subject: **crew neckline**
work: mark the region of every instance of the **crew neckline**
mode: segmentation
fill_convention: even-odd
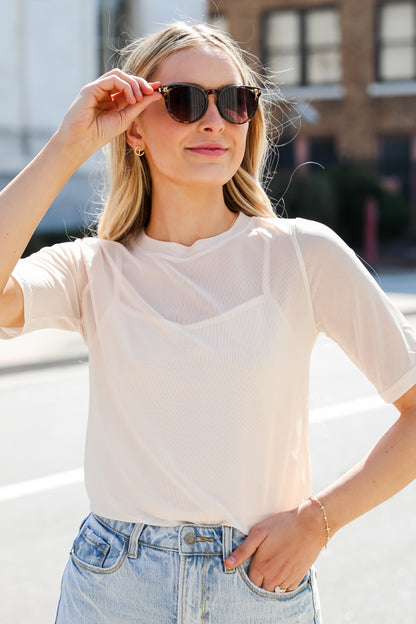
[[[147,235],[143,228],[136,240],[136,244],[138,249],[148,252],[179,257],[188,257],[204,251],[213,249],[227,241],[246,227],[251,217],[245,214],[240,211],[235,221],[230,228],[219,234],[209,237],[196,240],[193,244],[189,246],[174,242],[158,240]]]

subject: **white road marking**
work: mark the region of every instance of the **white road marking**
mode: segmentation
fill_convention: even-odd
[[[360,398],[338,404],[328,405],[323,407],[315,408],[310,410],[310,419],[311,423],[319,422],[339,418],[377,409],[384,408],[391,408],[391,404],[386,403],[379,395]]]
[[[64,486],[80,483],[84,480],[84,472],[82,468],[78,468],[73,470],[57,473],[34,479],[24,481],[0,487],[0,502],[3,502],[39,493],[50,490],[57,489]]]
[[[84,479],[84,473],[83,468],[80,468],[53,474],[0,487],[0,503],[36,494],[50,490],[58,489],[65,486],[82,483]],[[337,404],[316,408],[310,410],[310,418],[311,424],[344,417],[380,408],[391,407],[390,405],[385,403],[377,394],[376,396],[365,397]]]

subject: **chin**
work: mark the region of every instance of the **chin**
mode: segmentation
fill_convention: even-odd
[[[230,168],[223,168],[220,166],[214,164],[206,168],[202,171],[195,171],[194,169],[190,175],[192,180],[196,182],[200,181],[202,184],[206,183],[225,185],[235,174],[237,170],[230,170]]]
[[[191,186],[210,187],[223,187],[230,179],[229,177],[223,178],[219,176],[215,176],[214,178],[194,179],[191,180]]]

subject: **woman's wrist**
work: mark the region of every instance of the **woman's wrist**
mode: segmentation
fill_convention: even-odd
[[[90,158],[97,150],[94,150],[89,144],[81,140],[79,141],[75,140],[60,128],[59,128],[50,139],[47,146],[56,152],[60,162],[67,163],[74,172]]]
[[[321,549],[326,549],[328,545],[329,541],[333,534],[331,530],[325,507],[322,505],[325,510],[325,517],[321,506],[316,497],[310,497],[299,506],[299,510],[298,512],[305,525],[305,530],[312,534],[317,543]]]
[[[320,500],[320,499],[315,496],[311,496],[308,500],[317,504],[322,512],[322,516],[324,525],[325,535],[325,544],[323,548],[326,549],[328,545],[331,536],[331,532],[327,515],[326,508]]]

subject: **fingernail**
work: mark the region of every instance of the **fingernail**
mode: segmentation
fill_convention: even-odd
[[[231,567],[236,564],[236,559],[232,556],[230,556],[225,560],[224,565],[227,567]]]

